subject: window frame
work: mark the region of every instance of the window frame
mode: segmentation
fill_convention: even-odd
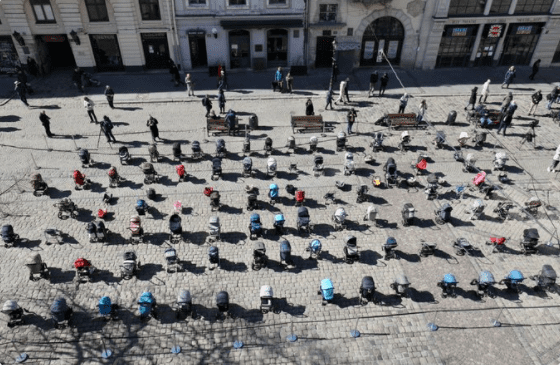
[[[139,0],[140,14],[142,22],[143,21],[162,21],[159,0]],[[149,14],[151,14],[154,9],[154,5],[157,5],[157,17],[144,17],[143,7],[145,6],[151,8]]]
[[[207,5],[207,1],[205,0],[187,0],[187,5],[190,6],[205,6]]]
[[[549,13],[555,0],[518,0],[518,1],[514,10],[514,14],[544,14]],[[528,10],[525,11],[521,11],[520,7]],[[540,7],[536,11],[534,10],[536,7]],[[542,10],[546,7],[546,10]]]
[[[479,15],[483,15],[486,7],[487,2],[486,0],[452,0],[450,2],[448,13],[449,16]],[[484,5],[480,4],[482,2],[480,1],[484,1]],[[480,11],[476,10],[482,7]]]
[[[30,4],[32,8],[36,20],[36,24],[56,24],[56,17],[52,6],[50,0],[30,0]],[[52,19],[48,19],[47,12],[45,12],[45,6],[48,6],[50,9],[50,15],[52,15]],[[39,19],[36,8],[40,6],[41,14],[45,19]]]
[[[319,4],[319,22],[334,23],[338,22],[337,21],[338,13],[339,8],[337,3],[333,4],[328,4],[324,3],[326,4]],[[334,12],[334,18],[332,21],[328,15],[329,14],[333,14]],[[324,12],[321,8],[326,6],[326,10]],[[330,9],[332,8],[330,7],[334,7],[334,11]],[[326,16],[324,20],[322,15]]]
[[[279,6],[287,5],[287,0],[268,0],[268,5]]]
[[[88,15],[89,22],[96,22],[94,23],[101,22],[108,22],[110,21],[107,7],[106,0],[84,0],[84,1]],[[98,10],[100,9],[104,9],[104,12],[105,18],[99,19],[92,19],[92,15],[90,11],[90,7],[96,8]],[[88,4],[88,2],[90,2],[93,4]]]
[[[237,7],[249,6],[248,5],[248,1],[246,0],[228,0],[228,6]],[[240,3],[234,4],[232,4],[233,1],[237,2],[241,1],[245,2],[242,4],[238,4]]]
[[[502,14],[508,14],[512,3],[512,0],[492,0],[492,3],[490,9],[489,14],[493,15]]]

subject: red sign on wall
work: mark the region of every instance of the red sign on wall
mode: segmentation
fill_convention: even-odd
[[[66,39],[64,35],[43,35],[42,37],[45,42],[64,42]]]
[[[491,25],[488,33],[488,37],[491,38],[495,38],[500,37],[503,29],[503,25]]]

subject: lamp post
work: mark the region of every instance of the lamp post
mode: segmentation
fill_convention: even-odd
[[[334,39],[332,43],[333,48],[332,65],[332,69],[330,83],[330,87],[332,87],[334,81],[336,69],[336,58],[337,44],[338,46],[336,39]]]

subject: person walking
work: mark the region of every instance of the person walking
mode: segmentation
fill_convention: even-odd
[[[26,95],[27,94],[27,90],[26,85],[19,81],[16,81],[14,82],[15,86],[15,90],[19,96],[20,99],[28,108],[29,106]]]
[[[311,99],[309,98],[306,103],[306,116],[310,116],[314,115],[314,107]]]
[[[344,91],[346,98],[347,102],[351,102],[349,98],[349,93],[348,88],[349,78],[348,78],[344,81],[346,81],[346,85],[345,86]]]
[[[354,108],[351,108],[347,115],[347,134],[349,135],[353,134],[352,129],[353,125],[355,122],[357,114]]]
[[[560,145],[558,145],[558,146],[553,157],[553,160],[551,164],[547,169],[548,172],[557,172],[556,168],[558,165],[560,161]]]
[[[489,85],[491,81],[489,78],[484,84],[483,84],[481,93],[480,95],[479,104],[486,103],[487,98],[489,95]],[[483,98],[484,96],[484,100]]]
[[[502,119],[499,125],[497,132],[497,135],[503,128],[503,135],[504,137],[507,129],[511,124],[513,117],[514,114],[517,108],[516,102],[512,101],[507,109],[506,108],[505,114]]]
[[[282,82],[283,78],[282,68],[280,67],[279,66],[275,74],[274,79],[273,88],[273,92],[275,92],[277,87],[278,89],[279,87],[281,93],[283,88]]]
[[[208,117],[209,113],[212,108],[212,103],[207,93],[204,98],[202,100],[202,105],[205,106],[206,110],[206,114],[205,117]]]
[[[50,128],[50,116],[49,118],[46,114],[46,111],[43,110],[40,114],[40,116],[39,118],[44,128],[48,138],[50,138],[54,136],[56,134],[51,133]]]
[[[293,91],[293,77],[291,74],[291,72],[288,72],[288,75],[287,73],[286,77],[287,90],[291,95]]]
[[[220,110],[220,114],[225,114],[225,106],[226,100],[223,89],[219,89],[219,93],[218,100]]]
[[[370,81],[369,86],[368,97],[372,97],[374,96],[373,93],[374,93],[376,84],[378,81],[379,76],[377,71],[374,71],[370,76]]]
[[[471,91],[471,93],[467,106],[463,109],[466,110],[472,105],[473,110],[474,109],[477,99],[477,93],[478,87],[474,87]]]
[[[528,114],[530,117],[531,113],[532,111],[534,116],[538,107],[538,104],[542,101],[543,97],[541,91],[542,90],[539,90],[536,92],[531,96],[532,104]]]
[[[158,139],[159,139],[161,143],[162,139],[159,136],[158,123],[157,119],[153,118],[155,117],[150,116],[147,122],[147,126],[151,129],[150,130],[152,136],[152,140],[155,144],[157,138]]]
[[[195,96],[194,93],[194,84],[192,80],[191,74],[190,73],[186,75],[185,79],[185,83],[187,87],[187,92],[188,96]]]
[[[111,109],[114,109],[114,103],[113,105],[114,96],[114,92],[112,88],[108,85],[107,85],[105,90],[104,93],[107,99],[109,105]]]
[[[330,84],[329,88],[326,95],[326,103],[325,110],[327,110],[329,105],[330,105],[332,111],[334,109],[332,105],[333,97],[333,95],[332,84]]]
[[[427,109],[427,104],[425,99],[423,99],[419,105],[419,111],[417,117],[417,121],[419,122],[423,121],[425,113]]]
[[[404,93],[402,97],[400,98],[399,103],[399,108],[398,113],[404,113],[405,109],[407,105],[408,101],[409,98],[407,93]]]
[[[82,82],[83,70],[82,70],[78,67],[77,66],[74,70],[72,77],[72,80],[80,92],[84,92],[84,88]]]
[[[228,125],[229,129],[228,130],[228,135],[229,135],[233,136],[235,132],[236,120],[236,114],[231,108],[226,115],[225,120]]]
[[[530,80],[534,80],[534,78],[536,75],[538,73],[541,61],[539,58],[537,61],[535,61],[532,67],[532,72],[529,77]]]
[[[346,100],[345,102],[344,100],[346,85],[347,82],[345,81],[341,81],[340,83],[339,96],[335,102],[335,106],[339,101],[343,101],[344,104],[347,104]]]
[[[380,85],[379,96],[384,96],[385,91],[389,81],[389,77],[387,73],[384,73],[380,80]]]
[[[509,94],[503,99],[502,105],[501,103],[500,113],[504,113],[507,108],[508,108],[510,104],[513,99],[513,96],[511,92],[507,93]]]
[[[503,81],[502,87],[502,89],[505,84],[507,89],[509,86],[513,81],[516,76],[516,70],[514,66],[511,66],[506,73],[505,76],[504,83]]]
[[[552,105],[557,99],[560,94],[560,87],[558,86],[554,86],[550,94],[548,95],[547,96],[548,101],[547,106],[546,106],[549,111],[551,111]]]
[[[90,122],[93,123],[98,123],[98,121],[94,112],[94,102],[87,97],[84,97],[84,107],[86,108],[88,115],[90,118]]]
[[[102,130],[107,139],[107,143],[113,142],[117,142],[117,141],[112,132],[112,130],[114,126],[112,122],[109,118],[108,116],[103,116],[103,120],[100,124]]]

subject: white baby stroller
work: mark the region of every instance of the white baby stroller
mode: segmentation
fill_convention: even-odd
[[[268,285],[265,285],[260,287],[260,300],[261,302],[260,309],[263,314],[265,314],[271,311],[273,311],[273,291],[272,287]]]
[[[347,229],[346,221],[347,215],[344,208],[343,207],[339,207],[335,212],[332,217],[332,220],[334,224],[334,227],[335,231],[340,231],[346,229]]]
[[[483,201],[479,199],[478,199],[473,202],[473,203],[469,211],[468,210],[468,214],[471,214],[470,220],[475,220],[480,219],[480,218],[483,213],[485,206]]]
[[[467,146],[467,145],[469,138],[469,137],[468,133],[463,131],[464,132],[460,132],[460,137],[459,135],[458,141],[459,145],[461,148]]]
[[[380,227],[379,226],[377,219],[378,211],[376,207],[372,205],[368,206],[366,213],[364,216],[364,221],[369,221],[374,223],[376,227]]]
[[[383,143],[384,137],[384,136],[382,132],[376,132],[374,136],[373,142],[371,144],[373,152],[377,152],[385,150],[384,149]]]
[[[212,160],[212,173],[211,180],[215,181],[219,179],[222,175],[222,162],[220,158],[217,157]]]
[[[508,159],[508,157],[506,153],[504,152],[497,152],[494,159],[494,170],[503,170]]]
[[[270,178],[275,177],[277,173],[277,163],[275,158],[271,157],[269,157],[267,161],[267,176]]]
[[[317,150],[318,142],[318,138],[314,136],[312,136],[309,141],[310,151],[311,153],[315,153]]]
[[[339,152],[346,150],[346,133],[342,131],[338,133],[336,140],[336,151]]]
[[[17,325],[21,325],[25,323],[23,317],[24,311],[28,312],[27,310],[19,306],[17,302],[13,300],[7,300],[4,304],[2,308],[2,313],[5,314],[8,320],[7,326],[11,328],[15,327]]]
[[[164,254],[166,262],[166,270],[168,273],[179,272],[181,269],[179,261],[179,259],[177,256],[176,250],[173,248],[167,248],[164,252]]]
[[[291,137],[288,137],[286,146],[288,150],[288,153],[295,153],[296,147],[295,139],[293,136],[289,136]]]
[[[120,266],[121,278],[125,280],[129,280],[139,272],[140,266],[140,262],[137,262],[137,256],[135,251],[126,251],[123,255],[123,262]]]
[[[477,160],[474,154],[470,153],[469,153],[464,161],[464,165],[462,169],[464,173],[471,173],[476,172],[477,169],[475,165]]]
[[[359,261],[359,254],[356,237],[352,235],[348,235],[345,239],[345,245],[343,249],[343,250],[345,257],[345,262],[349,264],[353,264],[355,261]]]
[[[169,239],[170,243],[175,244],[179,243],[183,240],[182,233],[181,217],[176,213],[175,213],[170,216],[169,220],[169,224],[170,234]]]
[[[344,175],[346,175],[347,176],[352,174],[355,173],[355,165],[353,159],[353,155],[351,152],[347,152],[345,155],[344,171]]]
[[[32,254],[25,263],[30,272],[29,276],[29,280],[33,281],[37,278],[41,278],[48,279],[50,278],[50,273],[47,267],[46,263],[43,262],[39,254]]]
[[[399,149],[403,152],[409,151],[410,147],[411,138],[408,131],[403,131],[401,134],[401,141],[398,146]]]
[[[213,242],[220,241],[221,237],[220,235],[221,231],[221,229],[219,217],[215,216],[211,216],[208,221],[209,235],[208,240],[209,238],[209,242]]]
[[[406,276],[401,274],[402,275],[397,276],[395,282],[391,283],[390,286],[396,293],[398,295],[401,297],[407,297],[408,295],[408,290],[410,286],[410,282]]]

